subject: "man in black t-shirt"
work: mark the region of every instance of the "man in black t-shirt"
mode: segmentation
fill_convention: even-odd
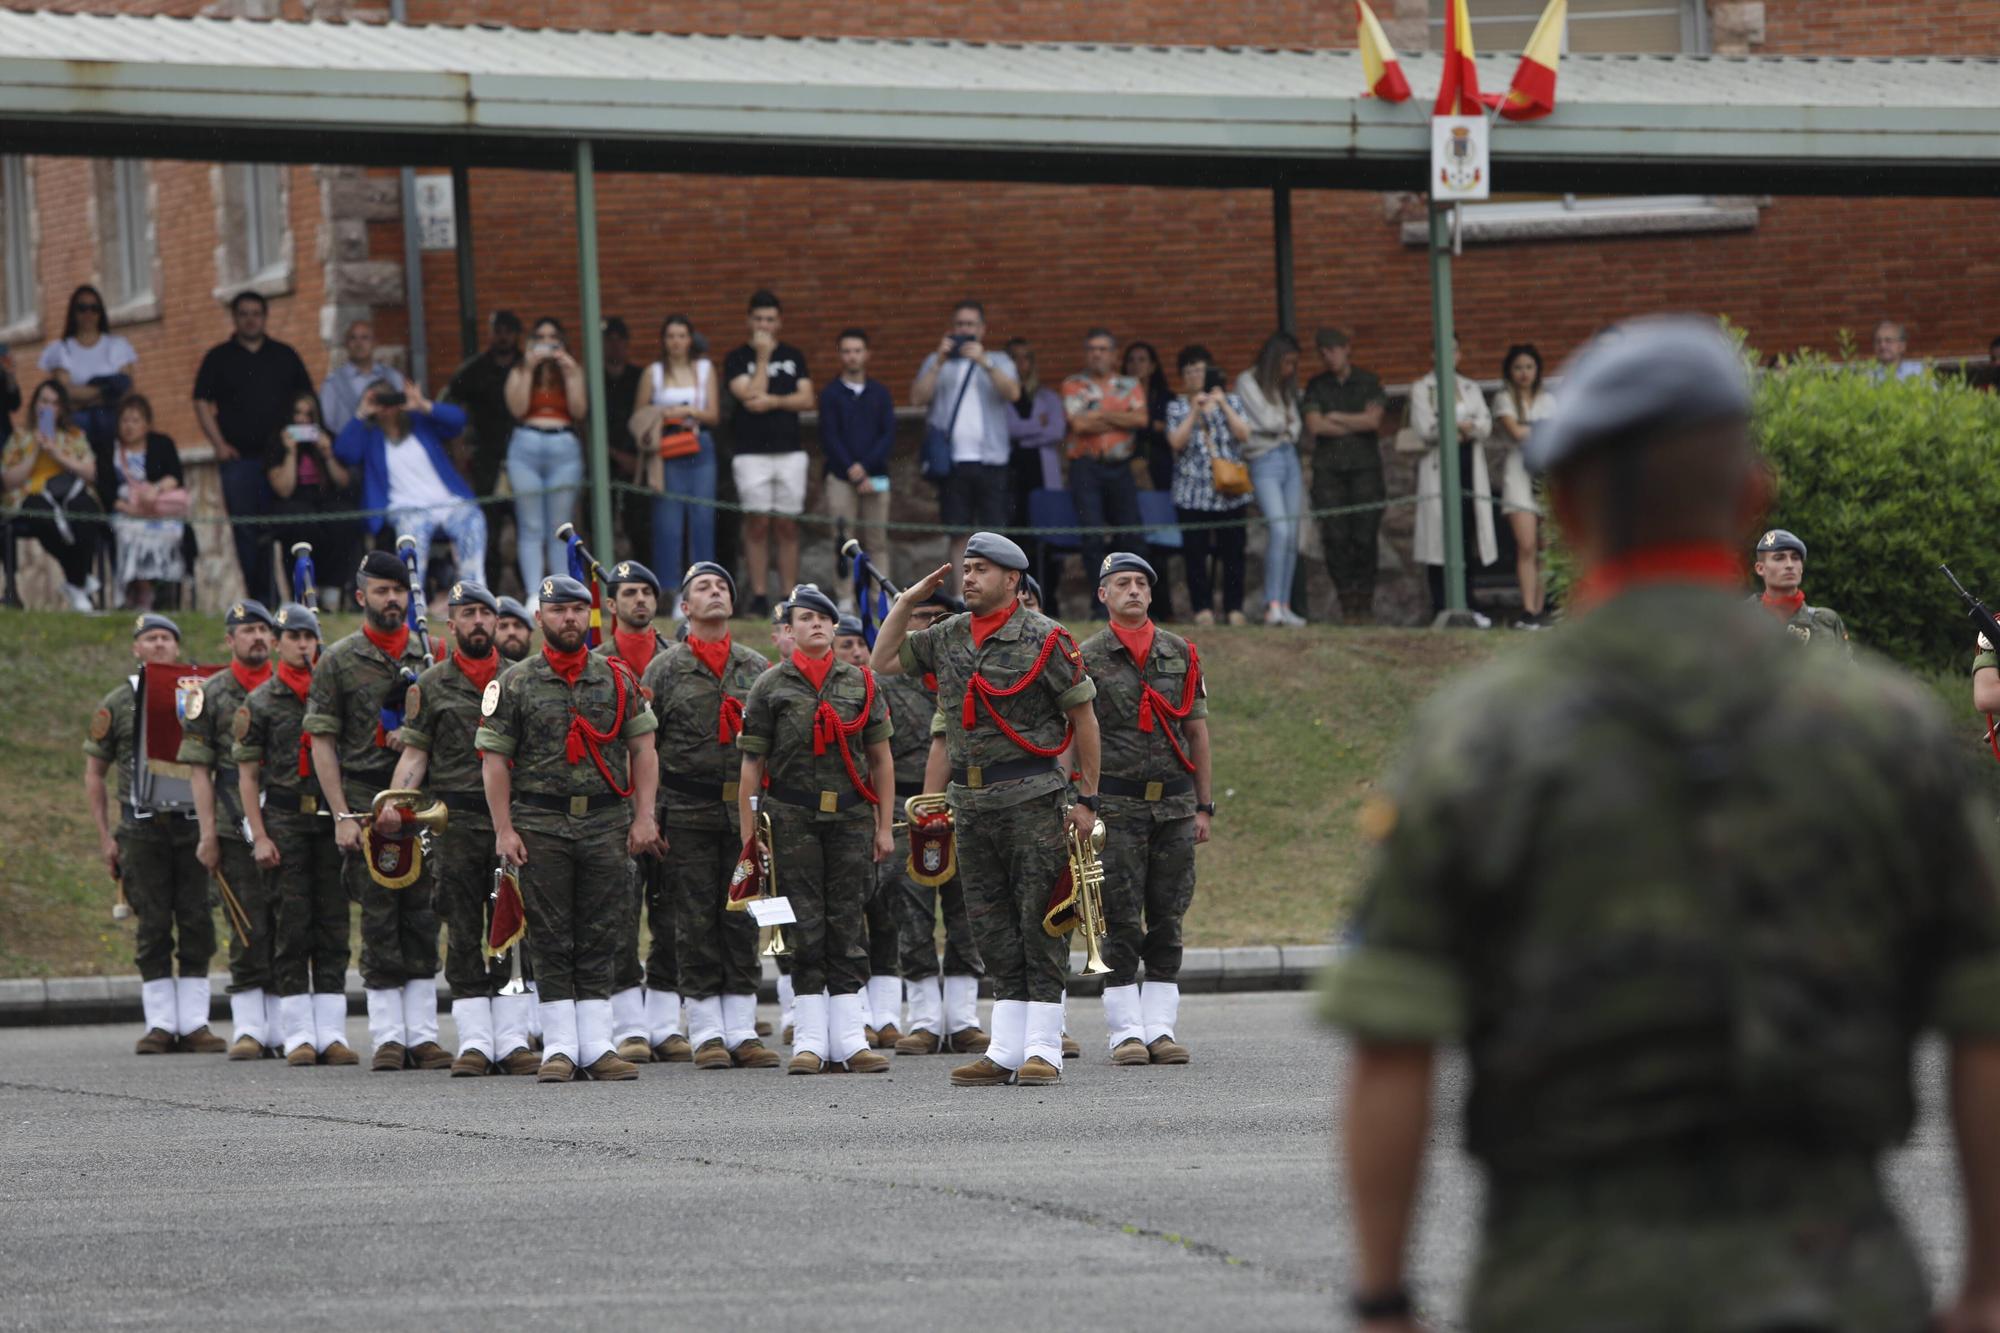
[[[799,413],[814,406],[814,392],[803,352],[777,339],[782,320],[778,297],[760,289],[749,298],[750,341],[731,352],[724,362],[724,377],[734,398],[732,473],[744,513],[742,532],[752,598],[745,614],[757,616],[769,613],[767,589],[770,538],[776,537],[779,586],[788,590],[798,581],[799,539],[795,516],[804,511],[807,483],[807,457],[802,444]]]
[[[294,347],[266,336],[267,301],[255,291],[243,291],[230,303],[235,335],[205,353],[192,391],[197,419],[217,458],[224,501],[231,518],[267,514],[274,499],[265,474],[265,455],[277,434],[290,422],[292,402],[301,394],[317,398],[316,387]],[[267,525],[237,524],[232,532],[247,596],[274,606],[278,602],[270,554],[276,531]]]

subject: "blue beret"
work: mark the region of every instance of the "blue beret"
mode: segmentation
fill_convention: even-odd
[[[736,599],[736,586],[729,570],[717,562],[711,561],[697,561],[689,566],[680,582],[679,591],[684,596],[689,585],[698,577],[709,575],[722,579],[729,589],[732,607]]]
[[[512,597],[501,596],[496,599],[496,612],[502,618],[512,618],[532,627],[534,622],[525,605]]]
[[[840,615],[837,620],[835,632],[837,636],[843,636],[866,637],[861,621],[854,615]]]
[[[275,621],[270,611],[260,602],[254,599],[243,599],[231,605],[224,619],[225,630],[255,623],[275,629]]]
[[[604,582],[608,589],[614,589],[626,582],[642,583],[652,588],[656,595],[661,591],[661,584],[651,570],[641,563],[627,560],[619,562],[607,571]]]
[[[543,604],[589,604],[593,600],[590,591],[578,580],[562,575],[544,577],[540,587],[539,602]]]
[[[1028,557],[1020,546],[1008,538],[994,532],[975,532],[968,540],[964,549],[964,556],[981,558],[1001,568],[1025,572],[1029,567]]]
[[[1693,316],[1660,316],[1631,321],[1603,333],[1581,350],[1564,368],[1554,414],[1536,426],[1521,450],[1523,461],[1533,472],[1546,473],[1601,445],[1638,437],[1656,428],[1748,417],[1752,408],[1749,382],[1739,350],[1712,319]]]
[[[276,617],[276,624],[279,631],[310,631],[316,638],[322,637],[319,622],[315,612],[301,603],[292,602],[281,605]]]
[[[1114,574],[1122,572],[1138,572],[1145,575],[1150,586],[1157,584],[1157,575],[1152,566],[1140,556],[1130,552],[1113,552],[1106,555],[1100,566],[1099,581],[1100,585]]]
[[[1796,552],[1802,561],[1807,558],[1807,548],[1804,542],[1794,534],[1784,529],[1773,529],[1764,533],[1755,546],[1755,552],[1760,555],[1781,550],[1790,550]]]
[[[457,581],[450,587],[447,606],[481,605],[498,614],[500,609],[498,600],[483,584],[467,581]]]
[[[181,638],[181,632],[174,621],[162,614],[148,612],[140,615],[136,618],[133,631],[133,639],[152,630],[164,630],[173,634],[177,641]]]

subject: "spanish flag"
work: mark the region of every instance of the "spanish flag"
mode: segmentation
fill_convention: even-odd
[[[1411,89],[1401,69],[1399,62],[1370,6],[1363,0],[1356,0],[1358,13],[1358,43],[1368,87],[1365,94],[1390,103],[1399,103],[1410,99]]]
[[[1533,120],[1547,115],[1554,109],[1557,71],[1566,19],[1567,0],[1549,0],[1524,52],[1509,90],[1499,109],[1499,116],[1514,121]]]
[[[1435,116],[1465,115],[1470,116],[1483,114],[1484,106],[1498,104],[1499,96],[1482,97],[1478,87],[1475,59],[1476,55],[1465,0],[1448,0],[1443,77],[1434,111]]]

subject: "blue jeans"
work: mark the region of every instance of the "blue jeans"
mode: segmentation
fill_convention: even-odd
[[[268,514],[274,498],[265,473],[265,464],[260,454],[248,453],[220,464],[219,471],[225,508],[232,518]],[[232,536],[248,597],[272,607],[276,602],[271,550],[276,531],[270,524],[235,524]],[[337,577],[345,580],[351,572],[342,570]]]
[[[681,572],[695,562],[713,560],[715,547],[715,508],[666,497],[683,496],[713,500],[717,488],[717,459],[715,443],[709,431],[700,432],[701,448],[697,454],[662,461],[662,484],[665,495],[652,499],[652,564],[654,573],[668,586],[677,586]]]
[[[1301,466],[1295,445],[1285,444],[1247,462],[1257,504],[1267,520],[1267,547],[1264,566],[1264,602],[1289,606],[1297,561],[1301,516],[1305,507]]]
[[[1093,586],[1107,547],[1101,531],[1105,526],[1135,526],[1140,522],[1136,484],[1129,462],[1103,462],[1086,458],[1071,460],[1068,483],[1078,514],[1086,582]],[[1117,549],[1138,551],[1144,534],[1129,531],[1113,537]],[[1105,607],[1092,596],[1091,609],[1093,619],[1106,619]]]
[[[517,554],[526,598],[537,601],[544,574],[568,574],[565,544],[554,536],[559,527],[573,518],[576,493],[584,474],[583,452],[577,436],[571,431],[554,432],[517,427],[510,441],[506,458],[506,472],[514,497],[517,527]]]

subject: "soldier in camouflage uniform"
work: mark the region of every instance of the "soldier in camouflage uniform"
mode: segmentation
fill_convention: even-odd
[[[1807,548],[1802,540],[1784,528],[1766,531],[1756,542],[1754,571],[1764,586],[1757,600],[1770,614],[1783,623],[1788,633],[1809,646],[1835,649],[1851,660],[1852,646],[1840,616],[1831,609],[1807,604],[1801,587]]]
[[[255,863],[243,816],[229,730],[235,714],[251,690],[270,678],[275,619],[261,603],[248,599],[232,604],[225,616],[225,636],[231,655],[229,666],[207,677],[186,701],[177,762],[188,766],[199,827],[197,858],[221,886],[225,883],[250,923],[247,931],[232,928],[230,944],[230,994],[234,1031],[229,1050],[230,1060],[253,1060],[279,1051],[283,1038],[271,965],[276,932],[276,903]]]
[[[1488,1174],[1483,1244],[1465,1319],[1477,1331],[1916,1330],[1927,1326],[1926,1279],[1881,1187],[1882,1155],[1912,1128],[1912,1043],[1926,1025],[1948,1038],[1969,1227],[1964,1298],[1943,1328],[2000,1328],[1994,1224],[2000,1217],[2000,872],[1990,830],[1925,688],[1892,672],[1798,651],[1740,596],[1742,524],[1770,495],[1749,435],[1750,396],[1739,354],[1710,321],[1640,320],[1587,347],[1566,371],[1563,409],[1526,441],[1527,464],[1551,475],[1553,500],[1581,570],[1564,628],[1510,652],[1447,691],[1424,712],[1396,778],[1362,813],[1382,853],[1357,915],[1355,939],[1325,980],[1323,1014],[1354,1037],[1344,1126],[1359,1257],[1355,1316],[1363,1329],[1409,1327],[1402,1258],[1428,1134],[1435,1045],[1462,1041],[1471,1071],[1465,1137]]]
[[[303,727],[321,634],[315,612],[293,602],[279,608],[277,664],[272,676],[250,692],[230,723],[240,802],[252,834],[253,856],[277,905],[277,934],[273,950],[273,981],[280,999],[281,1039],[290,1066],[355,1065],[359,1058],[345,1042],[346,1016],[345,980],[349,957],[349,906],[331,814],[311,772],[310,737]]]
[[[951,572],[947,565],[904,590],[878,633],[872,660],[877,672],[934,676],[952,773],[947,795],[954,816],[957,861],[980,954],[994,987],[990,1047],[979,1059],[952,1071],[956,1086],[1059,1083],[1067,942],[1042,928],[1050,893],[1066,863],[1065,818],[1086,835],[1096,821],[1099,748],[1092,684],[1066,629],[1019,603],[1018,587],[1029,561],[1018,544],[984,531],[968,539],[960,574],[968,612],[908,635],[909,618]],[[1069,786],[1054,760],[1071,744],[1080,773],[1075,807],[1066,813]]]
[[[675,912],[679,991],[686,1013],[695,1068],[776,1067],[780,1056],[757,1039],[756,1002],[760,973],[755,922],[746,912],[725,910],[727,887],[744,838],[736,823],[740,756],[735,748],[749,692],[770,663],[752,648],[731,642],[729,626],[736,586],[726,568],[701,561],[687,569],[678,594],[689,638],[656,655],[641,678],[660,726],[656,736],[663,829],[668,850],[662,861],[665,893]],[[662,1007],[657,1013],[661,1026],[648,1032],[659,1044],[676,1035],[678,1019]]]
[[[141,978],[146,1030],[134,1048],[137,1054],[220,1052],[226,1046],[208,1027],[209,999],[208,966],[216,945],[206,876],[196,855],[199,828],[193,812],[153,811],[134,803],[134,778],[138,739],[140,675],[134,675],[104,696],[89,723],[84,745],[86,800],[99,834],[100,855],[136,917],[135,959]],[[131,645],[139,663],[171,664],[178,660],[181,640],[177,625],[167,617],[150,613],[138,617]],[[115,836],[110,819],[109,801],[115,799],[120,810]],[[116,765],[115,798],[104,780]]]
[[[567,1082],[578,1076],[619,1081],[637,1078],[638,1067],[615,1054],[610,1003],[630,856],[660,854],[655,811],[658,769],[653,737],[658,725],[623,662],[590,653],[586,645],[591,593],[577,580],[553,575],[540,584],[538,619],[545,639],[542,652],[510,670],[486,688],[475,746],[482,752],[482,773],[498,856],[518,867],[542,1011],[544,1056],[539,1075],[542,1082]]]
[[[778,974],[775,987],[779,1010],[780,1040],[789,1046],[794,1036],[794,1012],[795,994],[792,975],[793,955],[788,951],[775,957],[774,964]],[[791,621],[789,595],[772,607],[773,662],[789,661],[795,646]]]
[[[500,596],[495,599],[498,610],[495,638],[497,651],[506,665],[525,660],[531,653],[533,645],[534,624],[530,614],[522,603],[512,597]]]
[[[487,909],[493,887],[494,837],[483,788],[482,761],[474,745],[484,693],[504,665],[495,648],[497,600],[483,585],[461,581],[452,584],[448,596],[451,654],[425,671],[407,691],[399,735],[403,748],[390,786],[403,790],[421,788],[447,808],[448,820],[426,859],[434,879],[435,901],[448,929],[445,965],[459,1045],[450,1076],[535,1075],[541,1062],[529,1048],[528,996],[501,992],[508,980],[505,958],[489,963],[483,951],[487,940]],[[378,833],[394,836],[402,824],[398,809],[389,805],[377,822]]]
[[[878,867],[875,883],[864,904],[864,928],[867,939],[868,979],[863,989],[864,1031],[871,1048],[892,1050],[901,1037],[902,983],[900,977],[899,916],[894,889],[893,851]],[[857,616],[842,614],[835,627],[834,652],[838,659],[865,671],[868,667],[869,649],[861,623]]]
[[[1213,813],[1206,687],[1193,645],[1149,620],[1155,573],[1149,563],[1131,552],[1113,552],[1101,565],[1098,596],[1110,613],[1110,623],[1080,646],[1085,665],[1098,690],[1094,703],[1102,743],[1101,811],[1105,826],[1103,904],[1106,919],[1104,1005],[1113,1064],[1187,1064],[1190,1053],[1176,1038],[1183,921],[1195,891],[1195,848],[1208,840]],[[1141,960],[1146,972],[1144,988],[1136,983]]]
[[[407,688],[427,666],[423,649],[406,622],[411,585],[403,561],[385,551],[366,555],[357,573],[355,596],[364,616],[363,628],[328,647],[316,665],[305,726],[312,739],[313,762],[324,799],[332,810],[350,897],[361,904],[361,970],[367,998],[374,1070],[448,1069],[453,1057],[438,1043],[436,986],[438,925],[429,875],[402,889],[386,889],[368,873],[364,824],[353,815],[369,813],[376,793],[390,787],[397,756],[395,745]]]
[[[753,796],[760,791],[771,822],[773,871],[779,895],[789,900],[798,922],[787,930],[793,961],[795,1036],[789,1074],[815,1074],[833,1064],[854,1072],[881,1072],[889,1062],[867,1045],[862,991],[868,976],[863,906],[875,883],[875,866],[891,853],[894,782],[890,718],[870,672],[838,660],[830,650],[838,609],[820,590],[802,584],[788,599],[796,647],[791,657],[757,679],[750,693],[740,736],[739,819],[743,828],[755,827]]]

